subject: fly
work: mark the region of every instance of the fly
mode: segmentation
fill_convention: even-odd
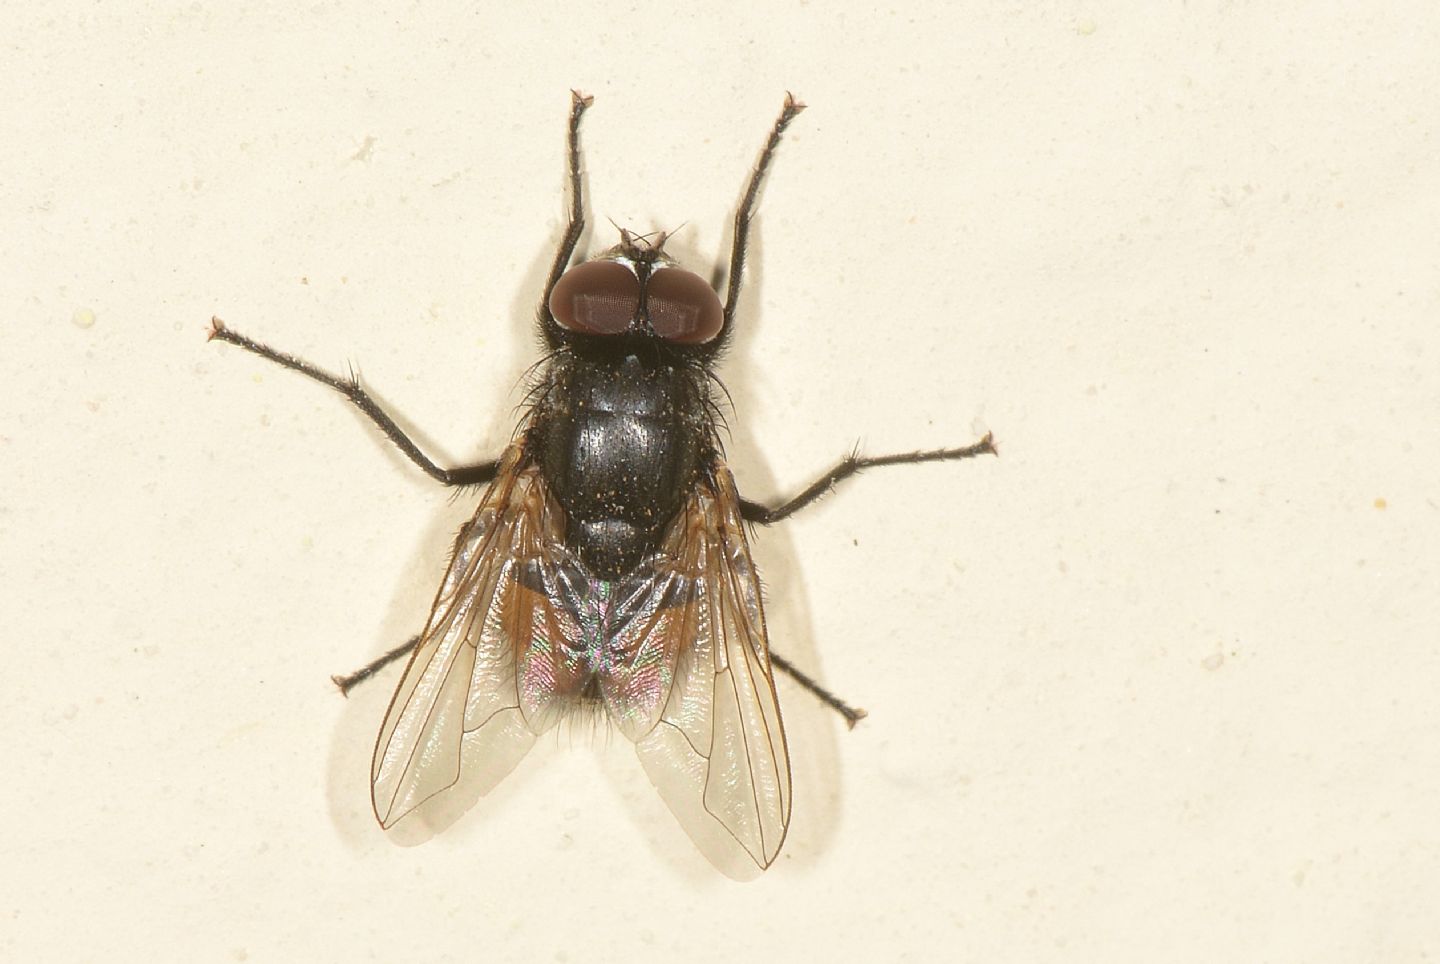
[[[372,764],[372,802],[377,821],[388,829],[429,799],[463,783],[471,794],[487,793],[517,765],[539,736],[580,705],[599,703],[615,726],[634,743],[643,768],[696,846],[724,873],[743,880],[768,867],[780,852],[791,815],[790,766],[773,673],[783,670],[854,724],[863,715],[769,650],[760,587],[747,542],[746,523],[769,525],[810,504],[843,479],[867,467],[963,459],[995,451],[990,434],[969,446],[876,457],[848,456],[793,498],[770,507],[741,497],[722,455],[715,360],[733,331],[750,224],[764,176],[785,129],[805,106],[787,94],[737,209],[725,297],[664,253],[665,234],[643,237],[621,230],[619,244],[589,260],[570,266],[584,223],[578,127],[592,99],[573,92],[567,135],[570,212],[539,307],[538,326],[547,349],[512,444],[494,461],[443,469],[427,457],[360,385],[239,334],[214,318],[211,335],[341,391],[424,472],[446,486],[486,485],[476,515],[461,530],[423,633],[338,683],[343,692],[398,658],[410,657],[378,736]]]

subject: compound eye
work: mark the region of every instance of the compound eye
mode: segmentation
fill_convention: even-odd
[[[723,328],[724,316],[718,295],[708,283],[696,274],[679,268],[661,268],[649,276],[646,291],[646,303],[650,325],[657,335],[670,342],[681,344],[702,344],[715,338]]]
[[[630,268],[614,261],[592,261],[575,266],[563,274],[552,291],[549,301],[549,310],[559,324],[570,331],[595,335],[610,335],[622,333],[629,329],[638,312],[640,291],[638,278]]]

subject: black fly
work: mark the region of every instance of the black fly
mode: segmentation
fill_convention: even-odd
[[[769,651],[757,578],[748,549],[745,523],[767,524],[783,519],[865,467],[960,459],[995,451],[989,434],[971,446],[871,458],[851,455],[791,500],[770,508],[741,498],[722,457],[712,364],[733,328],[750,221],[761,182],[782,134],[804,106],[788,96],[748,183],[736,217],[725,303],[703,278],[680,267],[664,253],[665,234],[649,240],[622,231],[619,244],[591,260],[569,267],[583,224],[578,130],[591,98],[574,94],[568,128],[571,211],[539,308],[539,325],[549,351],[515,440],[497,460],[446,470],[429,460],[353,378],[340,378],[213,322],[211,334],[344,392],[416,465],[445,485],[489,484],[474,518],[462,530],[423,634],[350,677],[335,679],[344,691],[407,652],[411,656],[378,737],[371,771],[376,819],[387,828],[430,798],[464,780],[472,793],[485,793],[511,771],[539,736],[580,703],[602,703],[611,721],[634,742],[645,771],[697,846],[726,874],[743,879],[771,865],[780,850],[791,813],[790,768],[771,666],[787,672],[853,723],[863,716]]]

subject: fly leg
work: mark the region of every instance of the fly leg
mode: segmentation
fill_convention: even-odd
[[[774,124],[756,166],[753,170],[740,206],[736,213],[728,277],[728,287],[724,313],[724,330],[728,331],[738,302],[750,225],[761,184],[783,133],[793,119],[806,107],[787,93],[782,110]]]
[[[773,666],[790,676],[803,687],[844,718],[848,727],[853,729],[856,723],[868,714],[865,710],[852,706],[830,692],[779,654],[771,651],[769,655]],[[421,641],[421,636],[416,636],[403,644],[392,649],[358,670],[344,676],[335,675],[330,678],[345,697],[356,686],[368,680],[390,664],[410,655]]]
[[[553,347],[557,342],[561,328],[552,315],[549,304],[553,290],[569,264],[585,224],[580,158],[579,129],[581,117],[593,102],[593,98],[572,90],[572,101],[567,134],[568,171],[571,202],[567,226],[551,268],[540,306],[541,321],[548,339]]]
[[[797,668],[788,660],[771,650],[769,654],[772,665],[790,676],[805,689],[827,706],[839,713],[845,720],[848,729],[853,729],[857,722],[868,715],[866,710],[857,707],[853,707],[832,693],[807,674]]]
[[[967,447],[924,451],[875,457],[865,457],[853,452],[793,498],[772,507],[748,500],[741,499],[741,515],[746,521],[766,525],[782,520],[824,495],[840,481],[866,468],[881,466],[964,459],[984,454],[997,454],[991,434],[987,433],[980,441]],[[844,717],[849,729],[867,715],[865,710],[852,707],[788,661],[772,651],[770,655],[772,664],[789,675],[820,700]]]
[[[861,456],[856,451],[843,458],[831,469],[794,497],[776,506],[768,506],[746,499],[741,499],[741,515],[746,521],[766,525],[780,521],[820,498],[841,481],[867,468],[883,466],[966,459],[985,454],[998,454],[992,434],[988,433],[979,441],[967,447],[921,451],[883,456]]]
[[[348,378],[340,378],[287,353],[280,352],[228,328],[217,318],[213,318],[210,338],[228,342],[327,385],[344,394],[413,462],[430,476],[445,485],[458,486],[487,483],[493,479],[499,467],[498,459],[451,469],[441,468],[428,458],[383,409],[366,392],[352,372]],[[552,266],[541,308],[543,322],[548,330],[557,327],[548,310],[549,295],[570,260],[584,226],[579,144],[579,126],[582,115],[592,102],[591,98],[572,90],[572,102],[567,131],[568,163],[572,204],[568,224]]]
[[[353,673],[344,676],[336,675],[330,677],[343,696],[348,696],[349,691],[355,686],[365,681],[390,664],[412,653],[423,637],[417,636],[389,651]]]
[[[346,379],[336,376],[294,356],[274,349],[230,329],[218,318],[213,318],[209,338],[230,343],[329,386],[347,397],[413,462],[434,479],[448,486],[481,484],[494,479],[499,463],[497,459],[451,469],[441,468],[430,460],[365,390],[353,372]]]

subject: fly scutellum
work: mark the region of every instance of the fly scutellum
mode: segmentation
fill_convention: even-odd
[[[601,704],[612,723],[634,742],[643,768],[696,846],[727,876],[751,878],[774,862],[788,829],[792,778],[772,670],[785,671],[853,725],[862,715],[768,649],[759,583],[747,544],[746,525],[776,523],[819,498],[841,480],[867,467],[963,459],[995,451],[990,434],[969,446],[875,457],[851,454],[793,498],[770,507],[741,497],[722,455],[714,362],[732,331],[756,196],[783,132],[804,106],[787,95],[737,208],[724,304],[711,285],[664,254],[665,234],[640,238],[622,230],[619,244],[588,261],[569,266],[584,223],[578,132],[591,98],[575,93],[568,123],[569,220],[546,283],[537,323],[548,350],[512,444],[495,460],[448,470],[433,463],[352,377],[338,377],[213,322],[210,334],[341,391],[427,474],[447,486],[487,485],[474,518],[461,531],[423,634],[338,683],[343,692],[406,653],[410,658],[379,733],[372,764],[372,807],[387,829],[427,800],[461,783],[473,794],[486,793],[513,769],[538,737],[579,704]]]

